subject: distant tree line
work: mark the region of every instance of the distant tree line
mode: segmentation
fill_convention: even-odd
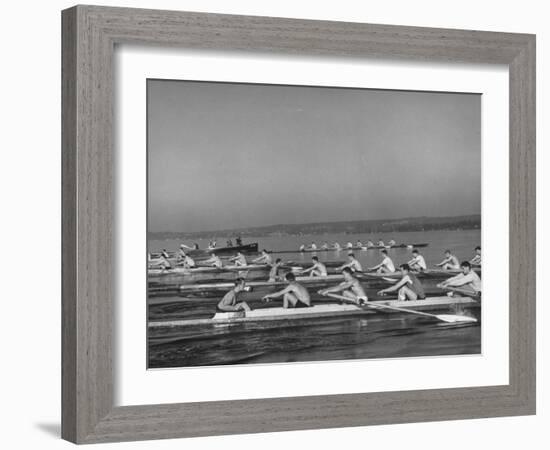
[[[339,222],[329,222],[298,224],[281,224],[269,226],[186,233],[182,231],[150,232],[148,236],[152,239],[191,239],[219,237],[264,237],[269,236],[335,234],[343,233],[348,234],[369,234],[395,232],[422,231],[444,230],[481,229],[481,215],[469,215],[467,216],[443,217],[422,217],[386,220],[370,220]]]

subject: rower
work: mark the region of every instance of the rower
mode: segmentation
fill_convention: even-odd
[[[309,293],[305,287],[296,282],[294,274],[290,273],[286,273],[285,279],[288,284],[285,288],[277,292],[264,296],[261,300],[268,302],[275,298],[283,297],[283,308],[288,308],[290,303],[293,307],[307,307],[311,306],[311,301]]]
[[[245,301],[239,302],[238,300],[239,294],[245,290],[245,280],[242,278],[237,278],[234,283],[234,287],[228,292],[224,296],[217,306],[217,310],[221,312],[228,312],[244,310],[245,311],[250,311],[251,309]]]
[[[318,257],[317,256],[313,256],[312,258],[313,264],[310,268],[306,269],[300,273],[305,274],[309,273],[311,277],[318,276],[322,276],[324,277],[328,275],[326,266],[321,262],[320,262]]]
[[[149,261],[149,265],[151,268],[156,267],[158,267],[163,270],[171,269],[172,268],[172,264],[170,262],[168,258],[168,253],[163,249],[160,253],[158,257],[159,258],[150,258]]]
[[[346,268],[350,268],[352,272],[361,272],[363,271],[361,263],[356,259],[354,254],[349,252],[348,257],[348,262],[343,265],[336,270],[342,271]]]
[[[214,253],[212,253],[210,258],[204,261],[204,262],[206,265],[210,265],[213,267],[221,268],[223,267],[223,263],[221,259]]]
[[[416,276],[411,271],[409,264],[402,264],[400,267],[402,278],[394,285],[378,292],[378,295],[384,296],[388,293],[398,291],[398,299],[401,301],[410,300],[425,299],[426,297],[423,286]]]
[[[375,266],[368,269],[368,271],[375,271],[380,274],[391,273],[395,272],[395,266],[393,262],[389,256],[386,249],[382,249],[381,252],[383,259],[379,264]]]
[[[309,249],[313,251],[317,250],[317,246],[316,246],[315,242],[312,242]]]
[[[437,287],[444,289],[447,288],[456,288],[460,288],[468,293],[470,290],[473,295],[478,295],[482,290],[481,280],[479,276],[472,268],[470,262],[465,261],[460,264],[461,273],[453,277],[452,277],[437,285]]]
[[[385,247],[384,241],[380,239],[381,240],[379,240],[377,245],[381,247]]]
[[[420,253],[418,249],[413,249],[412,254],[413,258],[407,263],[412,271],[416,271],[421,272],[427,269],[427,265],[424,258]]]
[[[396,241],[392,239],[388,242],[389,247],[390,246],[392,246],[396,245]]]
[[[478,246],[476,247],[475,248],[475,256],[470,260],[470,264],[473,266],[476,266],[481,267],[481,260],[482,262],[481,253],[481,248],[482,247]]]
[[[357,240],[356,245],[356,247],[361,248],[363,247],[363,245],[361,241],[362,240]]]
[[[320,295],[325,296],[330,293],[340,293],[354,303],[358,305],[364,304],[368,301],[368,297],[358,279],[354,278],[352,270],[348,267],[345,267],[342,272],[344,277],[344,281],[334,287],[325,289],[318,292]]]
[[[440,263],[435,265],[436,267],[440,267],[444,270],[456,270],[460,269],[460,265],[457,257],[453,255],[449,249],[448,249],[444,251],[445,256],[444,260]]]
[[[321,249],[326,250],[330,249],[329,248],[329,246],[328,241],[327,243],[326,241],[322,244]]]
[[[246,258],[242,252],[240,251],[238,251],[236,256],[229,259],[229,261],[234,262],[236,266],[247,266],[248,264]]]
[[[242,239],[239,235],[235,240],[236,242],[236,246],[242,246]]]
[[[264,264],[271,265],[273,261],[271,255],[266,251],[268,250],[263,249],[260,256],[252,261],[254,262],[252,263],[260,264]]]
[[[185,255],[185,249],[190,247],[188,247],[183,244],[181,244],[177,254],[177,260],[180,261],[184,259]]]
[[[182,266],[187,269],[196,267],[195,262],[191,257],[184,252],[181,252],[181,260],[178,265]]]
[[[226,242],[226,246],[229,247],[233,247],[233,244],[231,239],[228,239]]]
[[[337,242],[336,242],[333,244],[333,248],[337,251],[341,251],[342,249],[341,245]]]
[[[282,260],[279,258],[277,258],[274,264],[271,265],[271,269],[270,269],[268,282],[273,283],[271,282],[284,281],[279,273],[282,265]]]
[[[172,269],[172,265],[170,261],[169,262],[170,257],[166,249],[163,249],[160,255],[160,263],[156,264],[158,265],[164,270]]]
[[[346,248],[349,249],[353,249],[353,245],[352,242],[348,242],[346,245]]]
[[[305,244],[301,244],[299,248],[299,250],[300,252],[304,252],[306,247]]]
[[[150,262],[151,267],[152,266],[157,266],[163,270],[165,270],[172,269],[172,265],[166,255],[167,255],[166,251],[164,249],[160,254],[158,261],[154,261]]]
[[[374,247],[374,243],[370,240],[368,240],[366,244],[367,247]]]

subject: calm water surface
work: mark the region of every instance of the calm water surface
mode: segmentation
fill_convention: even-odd
[[[266,363],[443,355],[478,354],[481,350],[481,322],[473,324],[448,324],[429,318],[407,314],[390,314],[355,317],[314,319],[222,325],[185,326],[153,328],[149,330],[149,367],[153,368],[250,363]],[[428,247],[420,249],[429,266],[441,261],[446,248],[450,248],[461,261],[473,257],[473,248],[481,242],[480,230],[462,230],[458,231],[439,231],[365,235],[330,235],[267,237],[251,238],[245,242],[258,242],[261,248],[272,250],[296,250],[303,242],[307,245],[314,241],[319,245],[324,241],[341,243],[382,239],[386,242],[392,238],[399,243],[430,243]],[[197,294],[180,294],[177,288],[182,283],[205,282],[205,275],[198,277],[163,277],[149,280],[149,320],[209,318],[214,314],[216,305],[224,292],[215,289]],[[380,252],[375,250],[354,252],[365,267],[376,265],[380,260]],[[258,299],[275,288],[261,288],[245,294],[243,298],[254,308],[265,306]],[[181,242],[173,240],[157,241],[151,240],[148,249],[153,252],[163,249],[176,250]],[[397,265],[411,259],[410,249],[389,249],[389,255]],[[345,259],[347,251],[337,252],[318,252],[319,259],[326,261],[340,261]],[[310,261],[312,254],[296,253],[278,255],[284,260],[305,263]],[[364,284],[369,297],[376,298],[376,291],[389,285],[382,282]],[[435,286],[438,281],[425,281],[427,295],[438,295],[442,292]],[[308,286],[314,303],[324,301],[315,292],[326,285]],[[266,272],[247,272],[247,279],[266,279]],[[215,274],[215,280],[230,280],[238,275],[232,274]],[[463,313],[461,311],[446,310],[441,313]],[[208,241],[197,241],[203,249]],[[479,314],[479,310],[470,310],[467,314]]]

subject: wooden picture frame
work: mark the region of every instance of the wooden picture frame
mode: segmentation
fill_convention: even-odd
[[[62,257],[62,437],[76,443],[86,443],[357,426],[381,424],[535,414],[535,39],[533,35],[319,21],[88,6],[76,6],[62,12],[62,175],[63,236]],[[134,43],[200,49],[234,50],[361,57],[377,57],[508,65],[509,70],[510,132],[510,276],[509,385],[496,386],[244,400],[113,407],[113,261],[111,257],[113,240],[113,51],[118,43]]]

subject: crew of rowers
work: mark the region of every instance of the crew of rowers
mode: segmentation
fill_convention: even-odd
[[[351,241],[346,243],[345,246],[340,245],[337,241],[330,245],[326,240],[322,245],[318,246],[314,241],[308,246],[305,244],[300,245],[299,251],[312,251],[314,252],[320,250],[333,250],[340,251],[344,248],[348,250],[355,249],[360,249],[376,247],[392,247],[396,245],[396,241],[392,239],[386,244],[381,238],[376,244],[373,241],[369,240],[364,244],[361,240],[357,240],[354,245]]]
[[[481,267],[481,247],[476,247],[474,257],[469,261],[459,262],[449,249],[444,252],[445,258],[435,266],[447,270],[460,270],[460,273],[438,284],[437,287],[448,291],[448,295],[452,296],[456,293],[471,295],[480,295],[482,288],[481,279],[472,267]],[[377,292],[377,295],[383,296],[396,292],[399,301],[409,301],[427,298],[417,274],[427,270],[426,261],[417,249],[413,249],[411,260],[399,266],[400,279],[392,285]],[[358,305],[368,302],[368,296],[355,274],[363,272],[363,267],[352,252],[348,256],[348,262],[336,269],[342,272],[343,281],[334,286],[318,291],[321,296],[327,296],[336,295],[336,297]],[[295,274],[291,272],[281,275],[281,259],[277,259],[274,263],[268,262],[271,267],[269,278],[269,282],[286,281],[287,285],[281,290],[264,296],[262,300],[268,302],[281,297],[284,308],[295,307],[306,307],[311,306],[311,298],[307,289],[296,280]],[[234,288],[225,295],[218,305],[218,310],[226,311],[251,310],[245,302],[238,302],[238,294],[245,290],[246,281],[239,277],[235,282]],[[396,268],[387,251],[382,249],[382,262],[372,267],[368,268],[366,272],[371,272],[375,271],[379,274],[388,274],[396,272]],[[325,264],[321,262],[317,256],[312,256],[312,266],[303,270],[300,274],[308,274],[313,277],[322,277],[328,274]],[[266,253],[257,260],[270,256]]]
[[[176,254],[175,259],[176,259],[175,266],[189,269],[198,267],[194,259],[185,251],[191,247],[189,247],[181,243],[180,248]],[[166,249],[163,249],[160,253],[159,258],[154,261],[149,260],[149,264],[164,270],[169,270],[174,268],[174,264],[171,262],[171,258]],[[220,268],[224,267],[222,259],[214,253],[212,253],[208,259],[201,261],[201,265],[204,267],[213,267]],[[259,257],[251,261],[254,264],[263,264],[272,265],[272,256],[264,249]],[[243,252],[237,251],[237,255],[227,260],[237,266],[247,266],[248,262]]]
[[[233,243],[232,239],[228,239],[226,242],[226,247],[231,247],[236,246],[237,247],[242,246],[242,238],[239,236],[235,238],[235,245]],[[217,248],[217,242],[215,239],[209,241],[208,248],[210,250]]]

